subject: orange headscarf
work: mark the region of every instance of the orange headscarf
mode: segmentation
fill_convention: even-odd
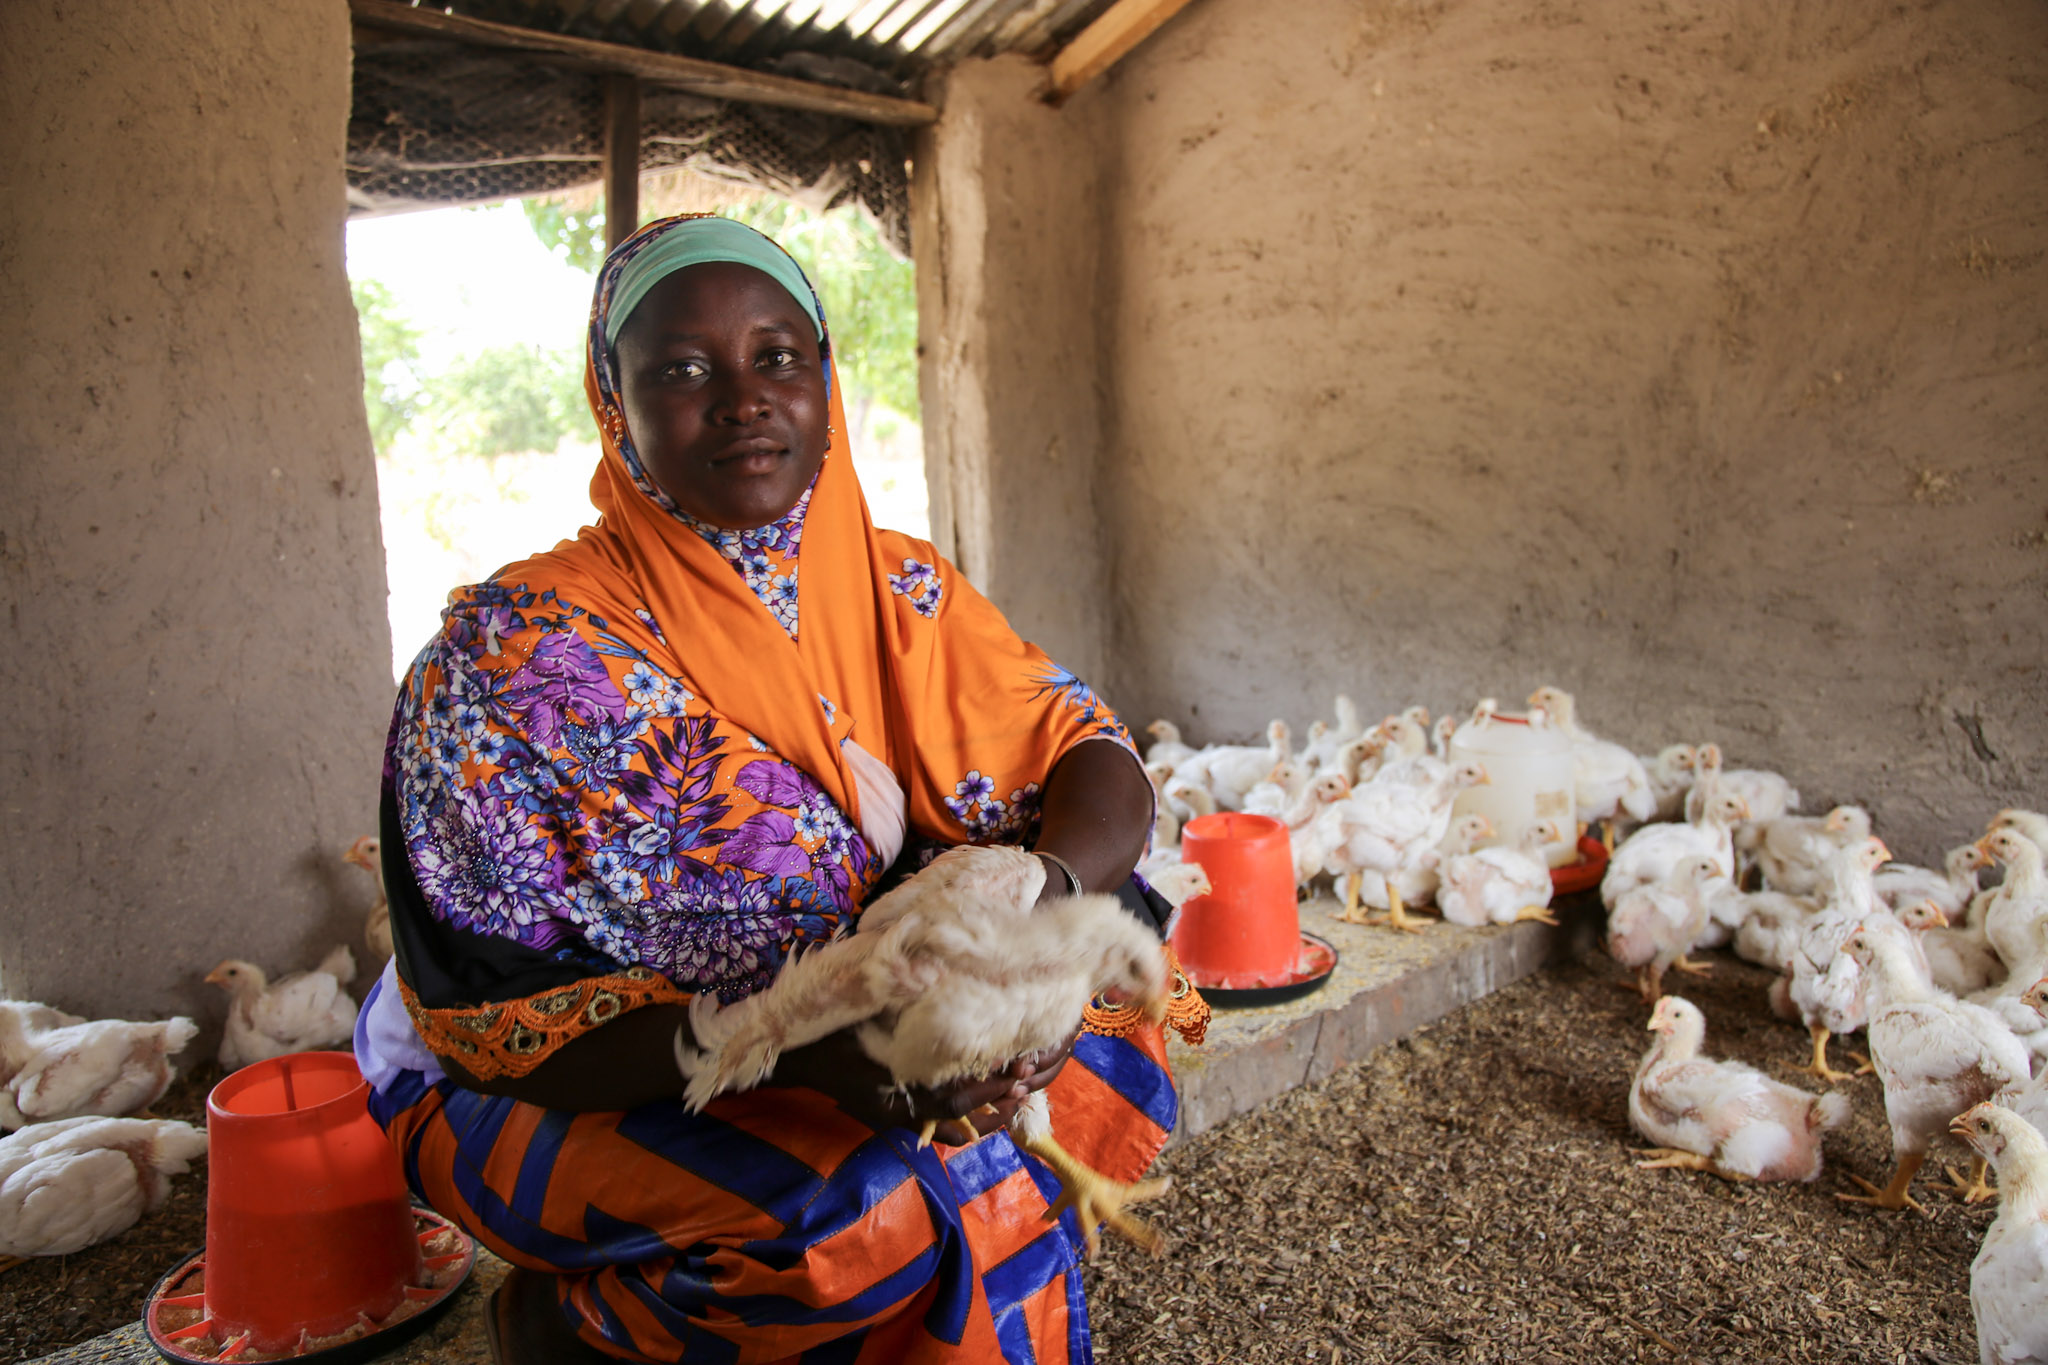
[[[718,714],[753,733],[809,775],[858,823],[860,794],[840,741],[849,737],[888,766],[905,790],[910,830],[949,844],[989,832],[975,821],[971,774],[978,775],[998,803],[1040,781],[1071,744],[1100,734],[1130,742],[1122,726],[1082,682],[1015,634],[1001,614],[923,541],[875,528],[846,450],[846,424],[836,375],[830,383],[830,441],[803,523],[800,632],[794,641],[714,547],[687,525],[642,471],[628,431],[606,330],[612,293],[627,261],[664,233],[686,228],[695,215],[652,222],[613,251],[600,275],[590,320],[586,388],[601,435],[604,455],[590,488],[600,521],[542,556],[498,571],[496,582],[552,586],[559,598],[607,619],[611,630],[697,690]],[[891,584],[912,569],[934,574],[907,593]],[[829,333],[824,357],[831,376]]]

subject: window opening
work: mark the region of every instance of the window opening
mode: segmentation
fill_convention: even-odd
[[[603,256],[604,222],[598,192],[593,188],[542,198],[351,220],[347,229],[348,265],[362,335],[366,402],[376,451],[395,679],[434,633],[448,592],[567,538],[595,517],[587,492],[600,452],[582,387],[582,345],[595,271]],[[644,219],[679,212],[719,212],[746,222],[783,244],[819,286],[832,328],[855,466],[877,523],[924,538],[930,530],[916,383],[916,312],[911,266],[894,254],[870,219],[851,206],[820,214],[767,193],[676,172],[644,178],[640,192]]]

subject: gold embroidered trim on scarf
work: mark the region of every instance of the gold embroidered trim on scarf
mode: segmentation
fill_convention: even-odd
[[[694,997],[651,969],[638,966],[525,997],[482,1005],[440,1009],[425,1008],[405,981],[399,980],[401,998],[423,1043],[434,1055],[452,1058],[477,1079],[519,1078],[528,1075],[566,1042],[635,1009],[654,1003],[687,1003]]]
[[[1185,973],[1170,946],[1165,952],[1171,982],[1165,1021],[1191,1046],[1201,1046],[1211,1017],[1211,1008]],[[1125,1037],[1144,1021],[1143,1013],[1128,1004],[1108,1005],[1097,1000],[1084,1008],[1083,1031],[1110,1037]]]

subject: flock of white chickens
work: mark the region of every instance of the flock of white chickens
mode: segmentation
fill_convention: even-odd
[[[2048,964],[2048,817],[2022,810],[1999,811],[1982,837],[1953,849],[1939,871],[1893,863],[1866,810],[1846,805],[1817,818],[1798,815],[1799,793],[1779,773],[1725,768],[1717,744],[1675,744],[1641,757],[1580,727],[1570,695],[1548,686],[1529,696],[1531,724],[1556,726],[1572,739],[1578,818],[1620,833],[1601,883],[1610,955],[1635,972],[1655,1036],[1630,1085],[1630,1122],[1655,1145],[1643,1166],[1700,1169],[1731,1179],[1814,1181],[1822,1171],[1821,1136],[1848,1118],[1848,1098],[1796,1089],[1743,1064],[1701,1055],[1706,1023],[1696,1006],[1661,991],[1667,970],[1706,971],[1687,954],[1721,945],[1778,973],[1770,1005],[1808,1028],[1812,1052],[1797,1069],[1832,1083],[1846,1077],[1826,1064],[1830,1037],[1864,1031],[1894,1137],[1897,1171],[1888,1186],[1841,1198],[1885,1209],[1920,1208],[1907,1191],[1935,1138],[1950,1132],[1978,1154],[1971,1181],[1956,1181],[1966,1199],[1989,1198],[1985,1166],[1996,1168],[2000,1211],[1971,1270],[1981,1358],[2002,1365],[2048,1361]],[[1405,908],[1432,899],[1449,921],[1471,925],[1546,917],[1552,879],[1539,851],[1561,832],[1536,825],[1520,849],[1477,846],[1492,833],[1481,816],[1453,817],[1457,793],[1488,778],[1476,765],[1451,761],[1455,724],[1415,707],[1367,729],[1350,700],[1337,698],[1335,723],[1317,720],[1299,752],[1284,721],[1271,723],[1266,746],[1187,746],[1171,722],[1154,722],[1145,761],[1160,801],[1154,850],[1140,871],[1157,876],[1180,861],[1179,825],[1215,810],[1252,810],[1287,825],[1302,888],[1326,873],[1344,887],[1344,918],[1414,929]],[[1496,724],[1491,699],[1474,709],[1471,725]],[[1981,886],[1984,869],[2003,867],[1997,886]],[[1384,918],[1360,915],[1361,900],[1386,910]]]
[[[145,1116],[174,1078],[170,1059],[189,1045],[200,1029],[185,1016],[158,1022],[83,1019],[34,1002],[0,1001],[0,1147],[0,1270],[28,1256],[70,1254],[123,1232],[169,1196],[170,1179],[206,1153],[207,1133],[193,1124]],[[349,1046],[358,1009],[347,988],[356,975],[354,955],[345,944],[336,948],[312,971],[291,973],[272,983],[258,966],[235,958],[222,962],[205,979],[230,997],[218,1061],[229,1071],[286,1053]],[[389,952],[388,929],[379,935],[381,895],[367,936],[372,951]],[[374,870],[374,840],[359,840],[347,859]]]

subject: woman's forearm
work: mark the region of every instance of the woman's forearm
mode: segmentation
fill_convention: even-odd
[[[1127,880],[1143,852],[1153,818],[1153,793],[1141,765],[1127,749],[1109,739],[1091,739],[1076,745],[1058,760],[1045,782],[1041,800],[1042,822],[1035,850],[1055,855],[1072,867],[1088,892],[1112,892]]]

